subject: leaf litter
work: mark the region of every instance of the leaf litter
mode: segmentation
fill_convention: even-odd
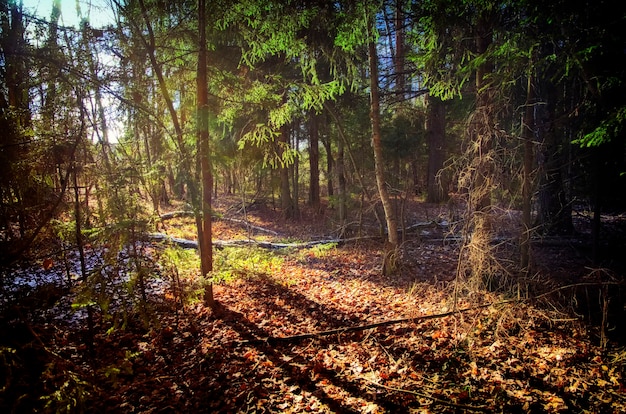
[[[623,384],[626,352],[618,348],[603,350],[598,347],[589,327],[555,309],[546,309],[528,302],[501,303],[505,298],[495,293],[458,295],[454,303],[454,278],[459,249],[453,245],[414,244],[406,249],[412,253],[406,269],[392,279],[381,276],[382,245],[370,239],[321,252],[312,250],[284,254],[280,269],[270,274],[254,274],[214,286],[222,311],[217,316],[198,302],[179,310],[167,296],[167,286],[150,292],[154,300],[152,321],[147,328],[138,315],[129,316],[124,329],[104,330],[109,321],[97,319],[94,357],[86,352],[84,332],[57,319],[32,321],[32,330],[40,341],[85,383],[87,412],[121,411],[139,413],[176,412],[324,413],[337,412],[372,413],[415,412],[626,412],[626,389]],[[441,313],[491,303],[496,304],[449,316],[295,341],[268,342],[263,340]],[[237,232],[223,222],[217,227],[231,234]]]

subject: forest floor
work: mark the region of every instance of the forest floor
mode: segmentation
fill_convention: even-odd
[[[4,275],[0,353],[0,411],[168,413],[216,412],[284,413],[509,412],[626,412],[626,352],[617,334],[602,349],[598,320],[624,310],[621,264],[611,262],[613,269],[590,267],[584,252],[571,241],[535,245],[533,249],[536,273],[522,280],[506,272],[506,268],[498,269],[499,287],[489,290],[477,288],[474,281],[456,279],[461,243],[448,235],[448,208],[415,203],[407,222],[425,224],[405,237],[401,269],[391,278],[380,274],[384,245],[378,238],[363,238],[340,244],[329,243],[300,248],[266,249],[251,247],[226,247],[216,253],[216,264],[241,265],[213,287],[221,311],[216,314],[192,298],[194,285],[182,281],[182,263],[159,267],[159,278],[152,280],[144,310],[113,316],[94,311],[94,348],[88,346],[84,308],[72,311],[67,289],[51,293],[44,282],[25,284],[20,290],[10,290],[5,282],[25,279],[26,269],[19,277]],[[251,205],[244,214],[229,200],[216,200],[216,209],[223,217],[246,221],[274,233],[247,230],[240,222],[216,219],[213,237],[217,240],[249,239],[286,242],[332,239],[332,210],[321,213],[303,211],[300,221],[286,221],[270,205]],[[193,238],[191,219],[180,218],[166,222],[163,231],[176,237]],[[42,261],[39,272],[55,273],[62,282],[67,269],[60,261]],[[503,261],[516,259],[506,245],[498,251]],[[152,256],[164,256],[164,248],[151,245],[145,248]],[[614,321],[605,318],[606,326],[617,329]]]

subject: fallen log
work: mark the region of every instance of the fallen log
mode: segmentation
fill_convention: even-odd
[[[162,220],[167,220],[180,217],[194,217],[195,213],[193,211],[189,210],[179,210],[161,214],[159,217]]]
[[[197,241],[180,238],[175,237],[168,235],[164,233],[146,233],[146,239],[151,241],[160,242],[164,242],[174,244],[182,248],[189,249],[197,249],[198,245]]]
[[[347,239],[333,239],[294,243],[280,243],[260,241],[249,239],[241,239],[239,240],[231,240],[227,241],[219,240],[213,240],[213,245],[217,247],[257,246],[262,248],[273,249],[295,248],[296,249],[309,248],[317,245],[333,243],[339,244],[348,241]],[[163,233],[148,233],[146,236],[148,240],[170,243],[186,249],[198,249],[198,241],[174,237]]]

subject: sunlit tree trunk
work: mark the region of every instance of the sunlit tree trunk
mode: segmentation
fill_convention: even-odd
[[[204,300],[205,304],[213,309],[217,308],[213,293],[213,288],[210,279],[213,268],[212,243],[212,222],[211,216],[213,180],[210,155],[208,121],[208,85],[207,62],[206,27],[206,0],[198,0],[199,44],[197,75],[197,109],[198,147],[200,159],[200,165],[202,184],[202,215],[201,220],[197,219],[197,228],[201,261],[201,269],[205,285]]]
[[[89,274],[87,270],[83,236],[82,231],[82,220],[80,196],[77,174],[78,164],[74,158],[71,162],[72,166],[71,170],[74,190],[74,206],[75,234],[76,244],[79,255],[80,268],[81,274],[81,281],[86,284]],[[92,357],[94,353],[94,345],[93,341],[94,337],[93,310],[92,305],[87,305],[87,347]]]
[[[291,180],[293,192],[293,217],[299,217],[300,215],[299,205],[300,191],[299,180],[300,182],[300,166],[299,159],[296,157],[293,162],[289,167],[291,172],[292,178]],[[295,133],[291,134],[293,141],[291,144],[293,148],[299,148],[300,136],[300,124],[298,119],[291,124],[294,132]]]
[[[388,246],[383,267],[383,273],[388,274],[394,273],[396,269],[396,252],[399,242],[396,216],[390,198],[385,178],[385,162],[383,158],[383,151],[381,137],[380,99],[378,87],[378,61],[375,41],[371,38],[368,43],[368,48],[370,87],[370,116],[372,132],[372,144],[374,155],[376,180],[379,194],[384,211],[386,221]],[[370,31],[373,25],[370,21],[369,25]]]
[[[326,167],[327,189],[327,193],[328,197],[332,197],[334,194],[334,185],[333,181],[334,171],[334,161],[332,151],[332,146],[330,138],[327,134],[322,140],[326,155]]]
[[[83,38],[83,46],[85,49],[91,77],[94,79],[93,86],[93,93],[95,101],[94,109],[92,116],[98,128],[94,128],[100,147],[106,172],[110,178],[112,174],[110,157],[111,149],[108,134],[108,127],[105,113],[105,109],[102,101],[101,84],[99,81],[97,62],[98,62],[98,55],[95,47],[91,47],[90,42],[93,38],[92,33],[86,21],[80,22]]]

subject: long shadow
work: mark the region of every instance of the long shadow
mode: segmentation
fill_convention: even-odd
[[[341,397],[331,395],[316,383],[323,381],[341,389],[355,397],[359,397],[378,404],[393,412],[400,412],[404,407],[383,396],[377,395],[375,399],[369,396],[363,395],[363,387],[357,382],[350,381],[345,377],[330,369],[318,366],[298,353],[299,345],[284,343],[280,344],[261,341],[258,339],[269,338],[271,333],[251,322],[241,313],[227,308],[223,308],[220,319],[238,333],[244,341],[250,341],[245,346],[250,346],[263,353],[273,365],[282,371],[284,381],[288,384],[296,384],[303,390],[310,392],[335,412],[360,412],[344,404]],[[348,320],[354,325],[365,323],[364,321],[334,307],[322,305],[306,297],[283,286],[275,284],[268,278],[256,279],[251,285],[248,294],[253,297],[260,294],[260,298],[266,298],[270,293],[280,298],[290,305],[292,309],[297,305],[301,314],[316,312],[316,316],[323,315],[323,324],[321,328],[325,329],[346,326]],[[270,306],[265,305],[271,312],[289,314],[273,302]],[[329,338],[315,340],[317,344],[316,348],[323,348],[329,343],[334,341]],[[360,337],[358,333],[342,336],[343,341],[355,340]],[[304,346],[311,343],[309,339]],[[306,365],[306,370],[301,369]]]
[[[431,254],[425,258],[418,258],[417,263],[428,264],[429,261],[441,260],[434,257],[445,255],[450,257],[444,261],[445,265],[453,262],[455,270],[458,257],[459,244],[450,244],[446,248],[441,242],[433,243],[410,239],[403,246],[403,257],[400,263],[403,270],[398,274],[387,276],[383,275],[380,269],[384,255],[378,251],[383,249],[383,242],[368,241],[366,246],[358,247],[352,244],[344,244],[337,248],[346,252],[361,248],[372,252],[367,256],[368,263],[347,261],[340,262],[341,272],[336,273],[339,258],[332,254],[325,257],[307,257],[298,264],[304,268],[317,270],[332,273],[332,280],[361,280],[381,286],[406,290],[410,289],[416,282],[435,283],[436,281],[432,276],[415,266],[413,254],[422,250],[427,250]],[[455,272],[444,275],[444,280],[453,280]],[[429,245],[428,249],[424,249],[424,244]],[[347,271],[351,268],[357,270]],[[443,280],[439,277],[438,281]],[[426,267],[435,267],[431,265]]]

